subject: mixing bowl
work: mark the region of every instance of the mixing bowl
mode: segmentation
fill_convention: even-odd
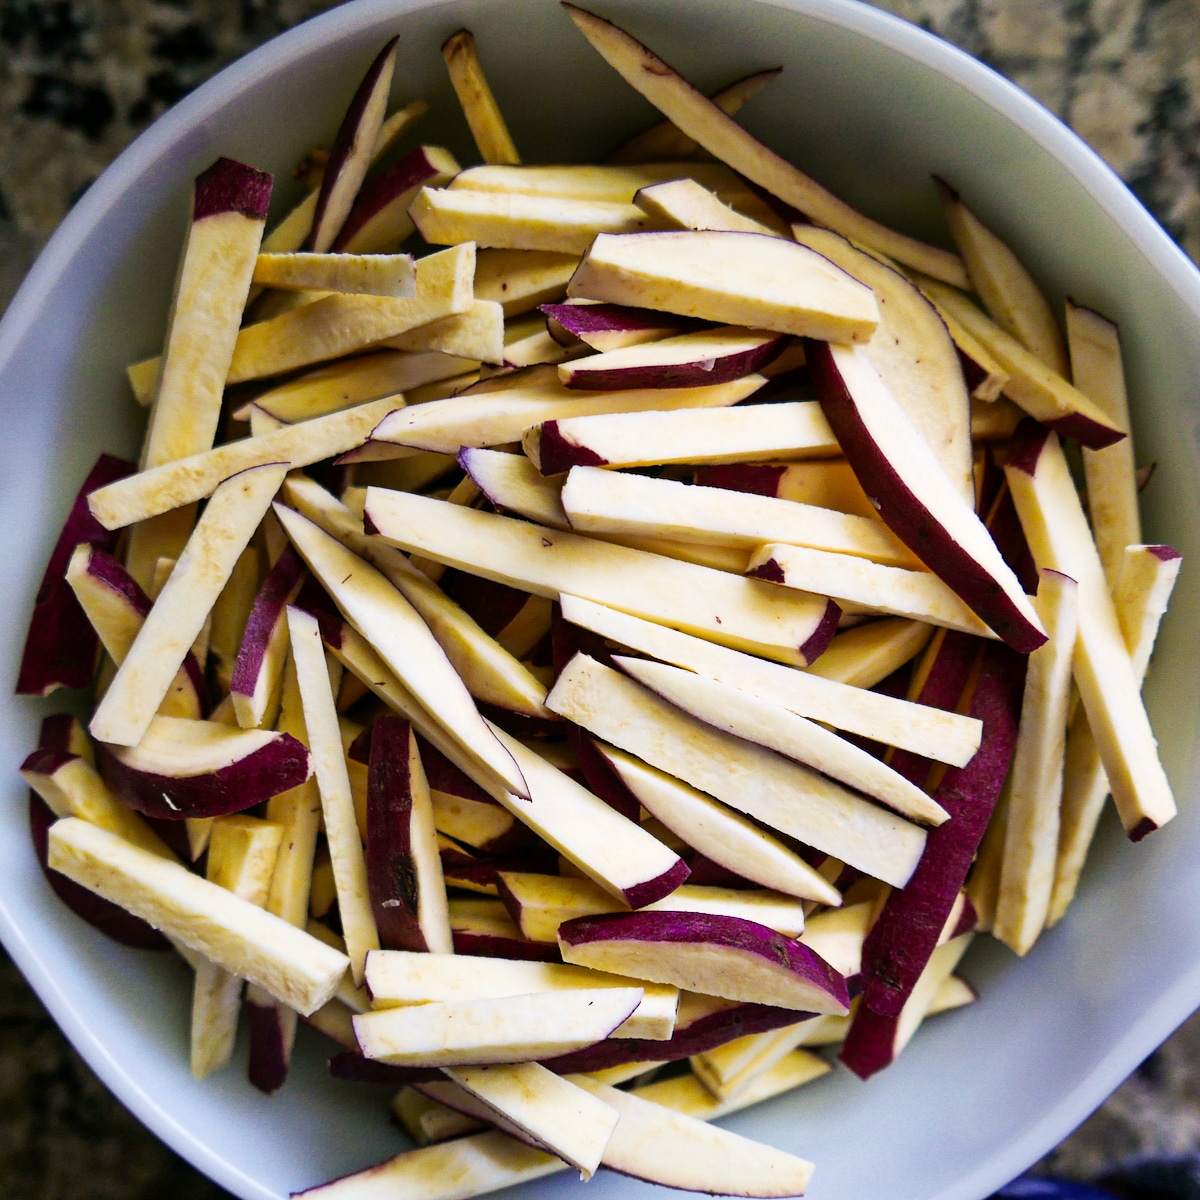
[[[785,74],[743,112],[751,130],[870,215],[927,239],[946,241],[930,173],[950,179],[980,216],[1016,248],[1055,302],[1068,295],[1121,323],[1140,462],[1158,463],[1146,500],[1147,538],[1174,543],[1188,563],[1162,636],[1146,694],[1182,814],[1168,828],[1135,847],[1106,819],[1076,905],[1022,963],[992,944],[976,946],[962,970],[982,991],[978,1004],[929,1022],[895,1066],[865,1085],[844,1072],[729,1120],[729,1126],[817,1161],[812,1200],[976,1200],[1031,1163],[1086,1116],[1200,1001],[1200,812],[1196,809],[1199,643],[1190,558],[1200,547],[1197,489],[1200,424],[1200,276],[1100,159],[1036,103],[965,55],[899,20],[846,0],[596,0],[600,7],[704,87],[715,88],[755,68],[782,64]],[[0,384],[9,461],[0,478],[4,679],[14,680],[26,620],[51,543],[79,480],[99,450],[135,454],[143,416],[128,395],[122,367],[159,350],[193,176],[222,154],[277,173],[276,213],[297,197],[289,169],[313,144],[328,144],[349,96],[376,48],[398,32],[397,101],[424,96],[433,106],[418,135],[475,160],[437,49],[450,32],[469,26],[527,162],[591,159],[654,118],[650,108],[595,55],[552,0],[358,0],[301,26],[241,60],[184,100],[138,140],[87,192],[45,249],[0,326]],[[187,1072],[188,977],[178,960],[124,950],[97,935],[56,902],[33,862],[17,765],[34,742],[40,716],[64,705],[57,696],[44,703],[12,701],[0,713],[6,802],[0,813],[0,936],[53,1015],[99,1075],[143,1122],[221,1185],[246,1200],[270,1200],[377,1160],[403,1147],[386,1117],[386,1091],[330,1082],[322,1065],[329,1045],[305,1030],[289,1084],[273,1099],[256,1094],[236,1068],[199,1084]],[[648,1186],[603,1173],[588,1185],[592,1198],[649,1192]],[[562,1174],[523,1193],[550,1198],[581,1187]]]

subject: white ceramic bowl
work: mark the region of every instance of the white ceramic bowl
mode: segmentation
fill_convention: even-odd
[[[294,198],[289,168],[310,145],[328,141],[350,92],[378,45],[399,31],[398,96],[433,102],[420,136],[473,158],[437,52],[444,37],[465,24],[476,31],[488,71],[529,162],[588,159],[653,117],[649,109],[589,48],[551,0],[358,0],[276,39],[189,96],[124,153],[80,201],[41,256],[0,327],[0,387],[10,464],[3,474],[3,678],[12,681],[36,584],[70,497],[99,449],[134,454],[142,417],[128,396],[121,368],[159,348],[192,176],[222,153],[277,172],[280,202]],[[1200,277],[1102,162],[1036,103],[966,56],[908,25],[861,5],[837,0],[595,0],[600,10],[632,29],[702,86],[719,86],[748,70],[783,63],[786,73],[745,112],[749,127],[866,212],[921,236],[944,238],[929,173],[955,181],[977,212],[1014,246],[1056,300],[1069,294],[1121,321],[1141,461],[1159,463],[1147,500],[1147,537],[1174,543],[1189,561],[1200,549],[1196,491],[1200,369]],[[1200,1001],[1200,817],[1197,794],[1197,598],[1187,564],[1148,685],[1151,711],[1183,813],[1168,829],[1134,848],[1107,821],[1074,910],[1021,964],[992,944],[975,950],[963,970],[983,991],[977,1005],[929,1023],[896,1066],[865,1085],[841,1071],[799,1093],[729,1120],[731,1127],[816,1160],[812,1200],[976,1200],[1029,1165],[1086,1116]],[[245,1200],[270,1200],[383,1158],[403,1145],[385,1117],[386,1090],[331,1083],[322,1069],[326,1043],[304,1036],[291,1081],[274,1100],[256,1094],[235,1069],[199,1085],[187,1073],[187,978],[176,960],[122,950],[93,932],[56,903],[33,863],[16,766],[34,742],[38,718],[63,702],[4,704],[0,727],[6,803],[0,816],[0,937],[66,1033],[127,1107],[196,1166]],[[644,1185],[603,1173],[588,1186],[592,1198],[650,1192]],[[578,1190],[565,1174],[526,1190],[544,1198]]]

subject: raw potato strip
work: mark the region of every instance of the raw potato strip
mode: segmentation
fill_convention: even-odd
[[[227,385],[275,375],[348,354],[444,317],[467,311],[473,304],[474,244],[468,243],[423,258],[416,266],[416,295],[412,298],[332,293],[273,318],[244,327],[239,334],[226,381]]]
[[[401,548],[553,600],[565,589],[660,622],[683,626],[692,632],[799,666],[812,660],[825,648],[838,616],[837,606],[822,598],[783,591],[764,584],[625,547],[614,546],[494,514],[478,512],[428,498],[370,488],[367,494],[366,515],[370,529]]]
[[[774,457],[819,458],[841,455],[836,439],[817,401],[800,401],[682,413],[654,411],[633,414],[581,416],[558,419],[524,435],[524,450],[544,474],[560,473],[575,465],[629,467],[677,463],[739,463]]]
[[[621,1173],[671,1187],[741,1196],[786,1197],[803,1195],[814,1169],[809,1162],[668,1109],[636,1095],[594,1081],[585,1075],[570,1075],[569,1080],[616,1109],[621,1116],[603,1157],[604,1166]]]
[[[403,553],[363,533],[361,519],[317,483],[303,475],[293,474],[284,482],[283,495],[289,505],[371,563],[403,594],[426,622],[474,698],[532,717],[547,717],[544,687],[520,661],[480,628],[474,620],[412,564]]]
[[[1077,582],[1055,571],[1043,570],[1035,603],[1051,640],[1029,656],[1021,718],[1008,785],[1009,798],[1004,851],[992,934],[1020,955],[1027,953],[1043,929],[1051,895],[1059,831],[1059,814],[1063,785],[1063,762],[1071,683],[1071,664],[1078,626]]]
[[[283,830],[279,825],[245,816],[228,816],[215,819],[209,845],[206,880],[261,908],[265,903]],[[206,960],[196,966],[191,1019],[191,1072],[198,1080],[229,1064],[234,1049],[243,982],[240,978]]]
[[[1081,706],[1068,729],[1061,824],[1053,890],[1046,925],[1050,926],[1061,918],[1074,897],[1087,853],[1110,788],[1087,719],[1086,712]],[[1138,684],[1144,679],[1157,632],[1181,566],[1181,556],[1168,546],[1128,546],[1113,601]]]
[[[345,222],[374,156],[375,147],[383,125],[393,77],[398,40],[395,36],[379,52],[357,88],[331,147],[315,206],[311,229],[305,243],[306,250],[322,253],[329,250]]]
[[[631,233],[655,228],[654,221],[633,204],[511,193],[482,192],[471,189],[433,189],[426,187],[419,193],[409,212],[422,237],[431,244],[452,245],[469,241],[485,248],[552,252],[582,256],[598,234]]]
[[[632,1089],[633,1094],[704,1121],[714,1120],[752,1105],[802,1086],[829,1073],[832,1068],[828,1062],[807,1050],[793,1049],[756,1075],[742,1088],[730,1095],[718,1099],[696,1073],[677,1076]],[[831,1021],[841,1018],[816,1018]]]
[[[631,986],[624,988],[581,989],[482,999],[461,999],[384,1010],[355,1016],[354,1026],[361,1053],[366,1057],[394,1064],[435,1067],[549,1059],[602,1041],[631,1015],[641,1000],[641,987]]]
[[[813,220],[919,270],[960,287],[969,285],[964,267],[958,256],[895,232],[862,215],[766,147],[649,50],[612,23],[567,3],[567,13],[605,60],[683,132],[744,177]]]
[[[537,1063],[446,1068],[448,1077],[500,1116],[520,1128],[523,1133],[580,1171],[581,1179],[589,1180],[599,1165],[619,1118],[617,1110],[600,1098]]]
[[[749,232],[778,236],[777,231],[737,211],[694,179],[678,179],[644,187],[636,193],[633,203],[668,228],[737,232]]]
[[[258,984],[305,1016],[331,999],[348,965],[347,957],[321,944],[315,938],[190,872],[187,868],[131,845],[115,835],[72,817],[52,825],[49,836],[49,866],[133,913],[178,941],[228,970]]]
[[[121,802],[109,789],[92,764],[71,752],[41,747],[26,758],[20,769],[20,775],[45,803],[56,818],[75,817],[105,829],[135,846],[173,861],[177,857],[140,815]]]
[[[1031,427],[1019,431],[1004,471],[1030,548],[1039,567],[1060,571],[1078,582],[1079,629],[1074,662],[1074,675],[1126,834],[1135,841],[1165,824],[1176,814],[1176,805],[1140,695],[1139,681],[1128,652],[1098,554],[1056,433]]]
[[[131,576],[106,552],[88,543],[79,543],[67,566],[65,578],[113,665],[119,667],[127,655],[151,607],[150,599]],[[163,715],[198,719],[201,715],[205,688],[199,664],[194,654],[189,653],[172,681],[159,711]]]
[[[521,796],[525,794],[524,780],[511,755],[500,746],[478,713],[469,693],[420,615],[381,572],[316,525],[292,510],[276,505],[276,515],[306,562],[349,620],[450,737]]]
[[[1100,450],[1083,449],[1082,454],[1092,530],[1110,590],[1116,594],[1127,547],[1142,543],[1142,538],[1133,439],[1131,435],[1113,445]],[[1091,310],[1066,300],[1067,334],[1071,357],[1071,371],[1075,386],[1092,400],[1122,429],[1130,427],[1123,363],[1118,326]]]
[[[1015,253],[968,209],[955,189],[935,178],[950,232],[967,268],[972,290],[979,295],[992,318],[1047,366],[1066,379],[1070,373],[1066,344],[1049,302]]]
[[[764,886],[788,894],[830,905],[841,904],[841,894],[807,863],[775,838],[749,820],[688,785],[612,747],[600,744],[598,748],[640,802],[661,822],[711,860]]]
[[[106,529],[117,529],[210,496],[222,481],[254,467],[283,462],[299,468],[342,453],[361,444],[381,419],[398,406],[396,400],[386,397],[371,403],[280,429],[274,433],[227,443],[204,453],[131,476],[122,488],[111,485],[97,490],[88,497],[92,513]]]
[[[302,253],[282,254],[259,253],[254,269],[254,281],[277,289],[296,290],[310,289],[342,293],[411,298],[416,294],[414,263],[411,256],[404,254],[383,255],[325,254]]]
[[[167,583],[147,617],[126,658],[91,720],[90,731],[99,741],[134,747],[141,740],[240,556],[261,521],[286,472],[286,466],[269,464],[241,472],[217,487]]]
[[[464,29],[452,35],[442,46],[441,53],[449,74],[451,83],[461,106],[477,148],[484,163],[519,164],[521,160],[482,68],[473,35]]]
[[[362,985],[367,953],[380,947],[368,891],[365,858],[355,816],[347,769],[317,619],[295,608],[288,607],[288,626],[315,776],[317,780],[337,891],[338,907],[355,985]]]
[[[1036,615],[1015,574],[1001,554],[988,531],[941,466],[926,441],[901,408],[863,348],[836,346],[810,341],[805,344],[809,365],[825,413],[858,477],[885,521],[976,615],[1022,654],[1030,651],[1046,640]]]
[[[887,565],[924,570],[910,550],[879,521],[789,501],[584,466],[573,467],[561,492],[561,502],[572,528],[579,532],[642,535],[693,542],[753,546],[768,542],[779,542],[858,557]]]
[[[662,121],[633,136],[608,155],[604,162],[614,164],[639,164],[681,159],[696,153],[697,143],[683,133],[669,121]],[[771,81],[781,73],[782,68],[774,68],[753,73],[738,80],[711,96],[711,101],[725,113],[732,115],[738,111]]]
[[[935,825],[947,819],[947,813],[923,791],[877,758],[818,724],[771,702],[726,684],[680,668],[616,655],[612,664],[675,706],[717,729],[765,747],[808,766],[880,802],[909,819]]]
[[[872,684],[847,685],[815,673],[846,634],[840,634],[813,667],[803,673],[764,661],[564,593],[560,600],[564,620],[658,659],[714,679],[807,718],[957,766],[966,765],[980,745],[981,724],[966,717],[864,689]],[[912,623],[897,627],[899,633],[909,635]],[[917,652],[915,646],[902,661],[907,661]],[[889,662],[883,677],[895,669]]]
[[[580,653],[564,668],[548,698],[548,707],[610,742],[758,820],[900,888],[914,871],[925,843],[924,831],[774,752],[722,732],[674,708],[643,687]]]
[[[873,688],[914,658],[927,644],[935,632],[933,627],[924,623],[897,618],[885,618],[842,631],[835,636],[825,653],[807,669],[805,674],[862,689]],[[924,756],[938,758],[938,751],[920,750]],[[901,745],[892,738],[892,744]],[[962,765],[953,759],[953,765]]]
[[[724,408],[740,403],[762,387],[766,380],[755,373],[730,382],[704,386],[668,389],[652,388],[583,393],[560,385],[553,367],[532,369],[531,374],[497,387],[475,389],[434,403],[398,409],[371,432],[371,449],[387,450],[389,445],[456,455],[462,447],[486,447],[519,441],[526,430],[543,423],[595,413],[620,413]]]
[[[827,257],[873,290],[880,305],[880,324],[864,350],[955,485],[973,507],[975,499],[972,466],[971,407],[957,350],[943,320],[928,299],[899,271],[830,230],[810,225],[794,225],[795,239]]]
[[[476,299],[500,302],[508,318],[530,311],[540,304],[563,298],[568,282],[579,262],[579,256],[545,251],[502,250],[493,248],[478,250],[474,283]]]
[[[505,332],[502,306],[493,301],[476,300],[466,312],[446,317],[389,339],[382,344],[395,349],[419,353],[438,352],[470,363],[483,362],[500,364],[505,358],[504,344]]]
[[[846,610],[874,612],[904,617],[986,637],[992,635],[988,627],[942,579],[930,572],[883,565],[846,554],[793,545],[768,544],[760,546],[750,559],[746,575],[789,587],[812,589],[829,596]]]
[[[510,751],[527,782],[530,799],[525,801],[500,791],[494,797],[592,880],[629,905],[637,908],[666,896],[687,879],[689,871],[682,859],[640,826],[622,816],[564,772],[493,724],[495,737]]]
[[[567,289],[569,296],[653,309],[706,320],[840,342],[866,342],[880,322],[879,308],[871,289],[807,247],[773,236],[739,232],[689,231],[645,232],[599,232],[587,250]],[[650,219],[633,207],[647,224]]]
[[[164,352],[141,463],[143,470],[209,449],[216,435],[223,391],[262,235],[273,182],[272,176],[223,157],[196,179],[190,226],[173,300]]]
[[[211,618],[210,651],[216,658],[215,670],[218,685],[222,691],[228,692],[238,652],[262,577],[262,554],[257,546],[251,545],[241,554],[230,578],[215,604]]]
[[[980,310],[963,294],[941,284],[922,280],[921,287],[936,305],[955,319],[983,344],[1010,377],[1003,392],[1031,417],[1091,448],[1104,448],[1127,436],[1127,428],[1117,422],[1081,391],[1045,364]]]

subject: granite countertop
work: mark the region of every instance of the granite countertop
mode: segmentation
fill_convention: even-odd
[[[333,5],[311,0],[0,0],[0,311],[5,307],[39,249],[73,202],[126,144],[176,100],[217,70],[264,40]],[[1080,133],[1109,163],[1192,258],[1200,262],[1200,0],[892,0],[880,5],[967,50],[1014,81]],[[13,966],[0,960],[0,1195],[15,1200],[204,1200],[226,1195],[161,1145],[108,1094],[58,1032]],[[1095,1179],[1113,1164],[1138,1154],[1200,1152],[1200,1020],[1194,1017],[1134,1073],[1099,1111],[1037,1167],[1080,1180]]]

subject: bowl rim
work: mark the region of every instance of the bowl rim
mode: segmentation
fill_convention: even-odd
[[[1100,156],[1046,108],[998,72],[934,34],[859,0],[752,0],[757,5],[794,12],[850,32],[927,67],[950,80],[1019,129],[1053,157],[1100,203],[1163,283],[1200,319],[1200,271]],[[277,35],[229,65],[186,96],[131,142],[86,191],[49,239],[0,319],[0,374],[5,371],[62,272],[127,189],[187,131],[224,108],[264,76],[320,48],[333,35],[342,37],[387,19],[402,20],[410,11],[440,8],[445,0],[351,0]],[[979,1200],[1027,1168],[1092,1113],[1150,1052],[1200,1005],[1200,962],[1157,998],[1095,1062],[1091,1071],[1021,1136],[996,1151],[929,1200]],[[0,939],[62,1031],[103,1082],[143,1125],[216,1183],[249,1200],[284,1200],[280,1195],[262,1188],[162,1108],[133,1072],[97,1037],[77,999],[67,992],[24,933],[17,915],[0,899]]]

